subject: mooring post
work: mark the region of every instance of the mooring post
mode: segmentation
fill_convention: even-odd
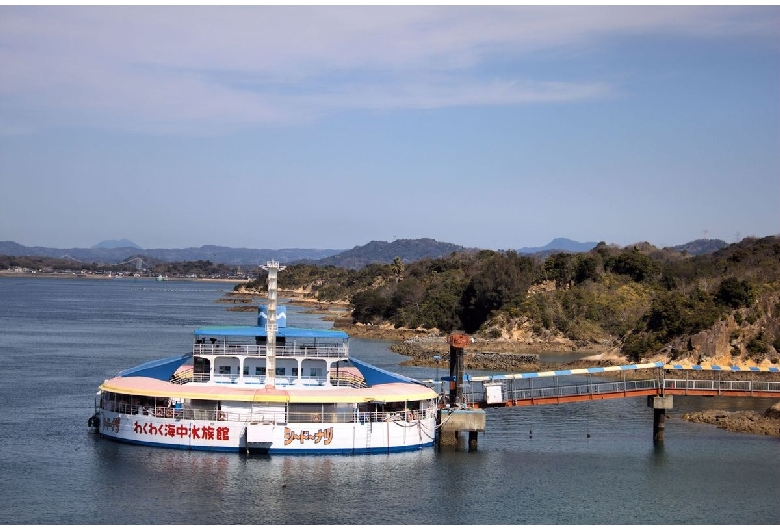
[[[452,334],[448,336],[449,350],[450,386],[449,396],[450,404],[452,406],[463,402],[463,387],[464,365],[463,353],[464,347],[469,343],[469,337],[464,334]]]
[[[478,432],[485,432],[485,411],[466,407],[463,388],[464,372],[464,358],[463,349],[471,342],[467,334],[450,334],[447,339],[450,346],[450,375],[447,379],[449,380],[449,403],[447,407],[439,410],[437,446],[446,445],[459,447],[467,441],[464,433],[468,432],[467,442],[469,451],[477,451]]]

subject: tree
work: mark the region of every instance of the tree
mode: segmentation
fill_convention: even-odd
[[[351,302],[352,308],[352,315],[354,323],[378,323],[386,318],[389,306],[389,300],[385,297],[376,289],[359,292],[353,295]]]
[[[544,267],[545,274],[548,279],[554,280],[557,288],[567,288],[571,286],[575,275],[575,268],[573,256],[568,253],[557,253],[551,255],[545,260]]]
[[[402,279],[405,268],[403,261],[400,257],[396,256],[393,260],[392,266],[392,270],[395,277],[396,284]]]
[[[637,282],[648,280],[658,271],[658,265],[650,258],[635,248],[633,250],[620,253],[616,256],[609,258],[605,263],[605,268],[618,274],[627,275]]]
[[[516,252],[510,251],[504,255],[496,253],[486,258],[479,271],[472,276],[463,294],[461,304],[461,319],[466,333],[471,333],[477,330],[488,319],[491,312],[502,308],[507,305],[519,306],[525,298],[528,288],[534,281],[535,264],[532,259],[518,256]]]
[[[736,309],[743,307],[748,307],[753,303],[754,297],[753,290],[750,284],[744,280],[740,281],[733,277],[728,277],[722,281],[715,295],[716,301],[721,304]]]

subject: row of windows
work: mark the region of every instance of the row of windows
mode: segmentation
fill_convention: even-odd
[[[230,375],[232,372],[232,366],[228,365],[218,366],[218,374],[223,375]],[[310,368],[308,377],[322,377],[322,368]],[[283,376],[287,375],[286,368],[284,367],[277,367],[275,370],[275,375],[279,376]],[[255,375],[266,376],[266,367],[255,367]],[[298,377],[298,368],[294,366],[291,370],[291,376]],[[250,375],[248,366],[245,366],[243,370],[243,375]]]

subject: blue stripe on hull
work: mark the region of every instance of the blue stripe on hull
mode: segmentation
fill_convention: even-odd
[[[432,447],[434,445],[433,441],[425,444],[420,444],[412,446],[398,446],[389,448],[385,447],[374,447],[366,449],[332,449],[313,450],[303,449],[268,449],[268,455],[289,455],[293,454],[300,455],[311,455],[326,454],[330,455],[341,454],[359,455],[372,454],[381,454],[396,453],[418,451],[428,447]]]

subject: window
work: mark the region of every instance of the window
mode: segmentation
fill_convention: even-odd
[[[298,369],[299,368],[295,367],[293,368],[292,369],[292,375],[297,377],[298,375]]]
[[[255,370],[255,375],[259,375],[264,376],[266,375],[266,368],[264,367],[256,367]]]
[[[281,367],[282,368],[277,367],[275,373],[275,375],[280,376],[284,376],[285,374],[285,368]]]
[[[221,365],[220,367],[219,365],[218,373],[222,375],[227,375],[231,374],[231,366],[227,366]]]

